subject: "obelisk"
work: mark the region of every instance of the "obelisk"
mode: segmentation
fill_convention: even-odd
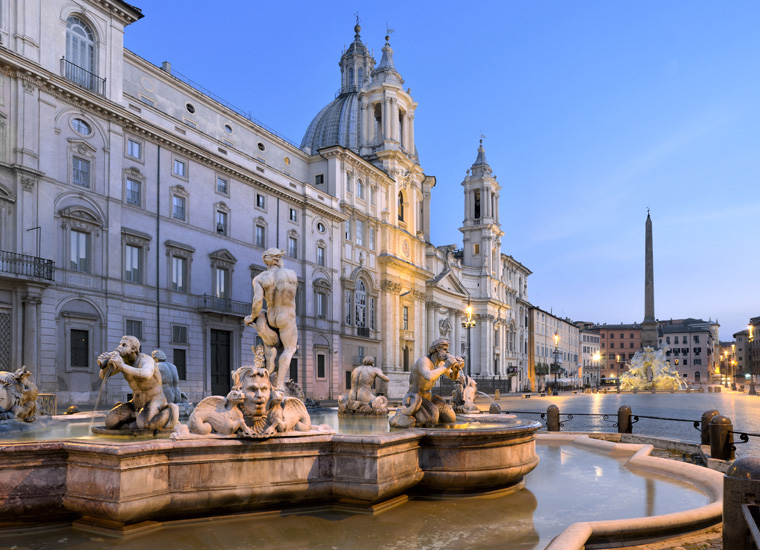
[[[650,347],[654,349],[658,348],[657,321],[655,320],[654,305],[654,289],[653,266],[653,253],[652,222],[649,213],[649,209],[647,209],[647,217],[645,226],[645,315],[642,324],[641,343],[642,347]]]

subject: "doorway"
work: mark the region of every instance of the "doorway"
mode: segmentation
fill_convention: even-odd
[[[211,379],[211,395],[217,395],[226,396],[229,392],[231,388],[231,332],[227,331],[210,329],[210,343],[211,365],[210,369]]]

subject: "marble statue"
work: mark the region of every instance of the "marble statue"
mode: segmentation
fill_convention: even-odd
[[[161,376],[163,391],[168,403],[177,403],[180,410],[180,414],[187,415],[191,413],[193,408],[186,394],[182,392],[179,386],[179,377],[177,368],[174,364],[167,361],[166,355],[161,349],[156,349],[150,354],[157,363]]]
[[[464,359],[449,354],[449,344],[448,340],[441,338],[431,344],[428,351],[428,355],[421,357],[414,363],[410,372],[410,383],[409,388],[395,414],[390,420],[391,427],[398,428],[405,428],[431,426],[440,423],[453,423],[456,419],[454,409],[439,396],[431,394],[431,390],[438,379],[444,374],[453,380],[457,379],[464,364]]]
[[[387,405],[389,400],[384,396],[375,396],[372,392],[372,386],[377,378],[388,383],[389,379],[380,368],[374,366],[374,357],[368,356],[363,358],[363,364],[352,371],[351,378],[351,388],[348,394],[341,395],[338,400],[339,410],[339,415],[386,415],[388,411]]]
[[[277,372],[275,387],[281,390],[285,390],[285,383],[292,358],[297,349],[297,335],[295,304],[295,298],[297,287],[297,274],[292,270],[284,267],[282,260],[285,251],[275,248],[269,248],[264,253],[262,258],[268,269],[254,278],[252,282],[253,292],[251,315],[244,318],[245,325],[254,327],[264,343],[267,368],[270,373]],[[262,308],[266,300],[267,310]]]
[[[477,384],[473,378],[461,372],[456,381],[455,387],[452,393],[452,398],[451,403],[456,413],[469,414],[481,412],[474,403],[474,400],[477,394]]]
[[[36,401],[38,394],[38,387],[30,380],[31,372],[25,366],[13,372],[0,371],[0,420],[15,418],[28,422],[36,421]]]
[[[139,340],[132,336],[124,336],[115,351],[103,353],[99,356],[97,362],[100,369],[100,377],[103,381],[119,372],[123,375],[133,392],[133,398],[125,403],[119,403],[106,414],[105,421],[106,430],[119,430],[142,429],[148,430],[171,429],[176,425],[179,417],[179,407],[174,403],[168,403],[163,391],[163,386],[160,371],[155,361],[151,356],[141,353],[141,346]]]
[[[225,435],[232,435],[238,433],[251,438],[254,434],[245,422],[243,413],[239,407],[245,399],[245,394],[240,390],[232,389],[226,397],[216,396],[207,397],[201,400],[191,414],[188,421],[189,431],[195,434],[206,435],[213,433]]]
[[[669,362],[666,358],[668,347],[664,347],[656,350],[651,347],[646,347],[642,350],[636,352],[629,365],[628,371],[620,376],[620,390],[625,391],[658,390],[667,391],[685,389],[686,385],[677,370],[671,370]]]

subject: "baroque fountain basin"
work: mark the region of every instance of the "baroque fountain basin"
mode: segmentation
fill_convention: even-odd
[[[104,439],[81,441],[71,440],[0,445],[0,527],[15,527],[74,520],[77,527],[127,533],[166,519],[206,516],[239,511],[274,510],[320,503],[372,513],[403,499],[406,493],[436,494],[478,492],[522,486],[524,476],[539,464],[534,445],[540,423],[508,419],[482,427],[455,429],[412,429],[374,435],[345,435],[321,432],[287,433],[263,440],[233,438],[132,441]]]

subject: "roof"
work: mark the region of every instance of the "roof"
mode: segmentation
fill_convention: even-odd
[[[359,148],[358,139],[359,106],[358,93],[354,91],[342,94],[319,112],[309,125],[301,143],[300,148],[310,154],[314,154],[321,149],[332,146],[339,145],[358,153]]]

